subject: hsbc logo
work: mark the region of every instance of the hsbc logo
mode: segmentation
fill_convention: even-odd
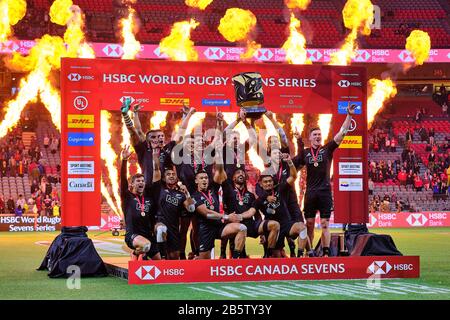
[[[104,52],[106,56],[111,57],[120,57],[123,55],[123,51],[121,46],[117,44],[109,44],[105,46],[102,51]]]
[[[374,215],[370,214],[369,215],[369,221],[368,225],[369,227],[373,227],[376,223],[377,222],[377,218]]]
[[[384,275],[389,273],[392,268],[392,266],[386,261],[374,261],[368,268],[368,273],[369,273],[377,275]]]
[[[223,58],[225,54],[225,53],[221,48],[209,47],[204,52],[205,56],[209,59],[212,60],[219,60]]]
[[[81,76],[80,74],[76,73],[70,73],[68,76],[68,80],[72,82],[79,82],[81,80],[94,80],[94,76],[85,75]]]
[[[415,60],[412,55],[408,50],[402,50],[399,55],[398,57],[404,62],[414,62]]]
[[[131,103],[131,104],[136,103],[148,103],[151,101],[147,98],[135,98],[131,96],[123,96],[119,99],[121,103],[125,103],[124,102],[126,99],[130,99]]]
[[[364,50],[357,50],[357,54],[355,58],[354,59],[355,62],[367,62],[371,56],[371,55],[368,51]]]
[[[307,49],[307,57],[313,62],[319,61],[323,56],[323,55],[319,50],[313,49]]]
[[[135,273],[138,278],[142,280],[153,280],[157,279],[161,272],[156,266],[142,266],[138,268]]]
[[[269,49],[259,49],[257,53],[257,59],[260,61],[270,61],[274,55],[272,51]]]
[[[351,86],[356,87],[362,87],[362,82],[351,82],[347,80],[341,80],[338,82],[338,86],[342,88],[346,88]]]
[[[425,224],[428,220],[426,216],[424,214],[420,213],[412,213],[414,214],[410,214],[406,220],[410,226],[424,226]]]

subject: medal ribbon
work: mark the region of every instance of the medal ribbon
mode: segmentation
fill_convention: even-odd
[[[211,194],[210,189],[208,192],[208,196],[203,192],[201,192],[203,196],[207,199],[210,206],[213,206],[213,198]]]
[[[314,150],[311,146],[310,150],[311,148],[312,159],[313,157],[313,162],[317,162],[318,157],[319,155],[320,149],[321,151],[321,146],[319,146],[318,150],[317,148],[317,152],[318,153],[314,154]]]
[[[135,197],[140,206],[141,210],[141,214],[143,212],[145,212],[145,203],[143,194],[141,197],[142,201],[142,204],[140,201],[138,196],[136,194]]]

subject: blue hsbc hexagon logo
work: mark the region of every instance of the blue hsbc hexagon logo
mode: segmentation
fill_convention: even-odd
[[[164,53],[162,53],[159,46],[153,51],[156,56],[160,58],[168,58],[168,56]]]
[[[213,60],[218,60],[222,58],[225,54],[225,53],[221,48],[215,47],[208,47],[204,52],[204,54],[208,59]]]
[[[357,50],[357,54],[353,61],[358,62],[367,62],[371,55],[367,50]]]
[[[415,60],[412,55],[408,50],[402,50],[399,55],[398,57],[404,62],[414,62]]]
[[[272,51],[273,50],[267,49],[262,48],[257,51],[257,55],[256,56],[259,61],[270,61],[270,60],[274,55]]]
[[[319,61],[322,57],[323,56],[322,54],[319,50],[313,49],[307,49],[307,57],[313,62]]]
[[[105,46],[102,51],[109,57],[120,57],[123,55],[123,51],[121,46],[117,44],[109,44]]]

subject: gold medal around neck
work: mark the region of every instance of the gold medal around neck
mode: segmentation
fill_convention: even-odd
[[[318,167],[319,166],[318,162],[314,162],[314,167]]]

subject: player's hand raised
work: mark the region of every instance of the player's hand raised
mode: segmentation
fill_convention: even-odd
[[[121,153],[122,160],[128,160],[130,157],[132,153],[132,151],[130,151],[130,147],[129,145],[125,145]]]
[[[270,203],[275,203],[277,200],[277,198],[278,197],[274,196],[271,195],[267,197],[267,201]]]
[[[355,104],[350,104],[350,103],[349,101],[349,105],[347,109],[347,113],[350,115],[354,115],[355,113],[355,109],[356,111],[357,105]]]

